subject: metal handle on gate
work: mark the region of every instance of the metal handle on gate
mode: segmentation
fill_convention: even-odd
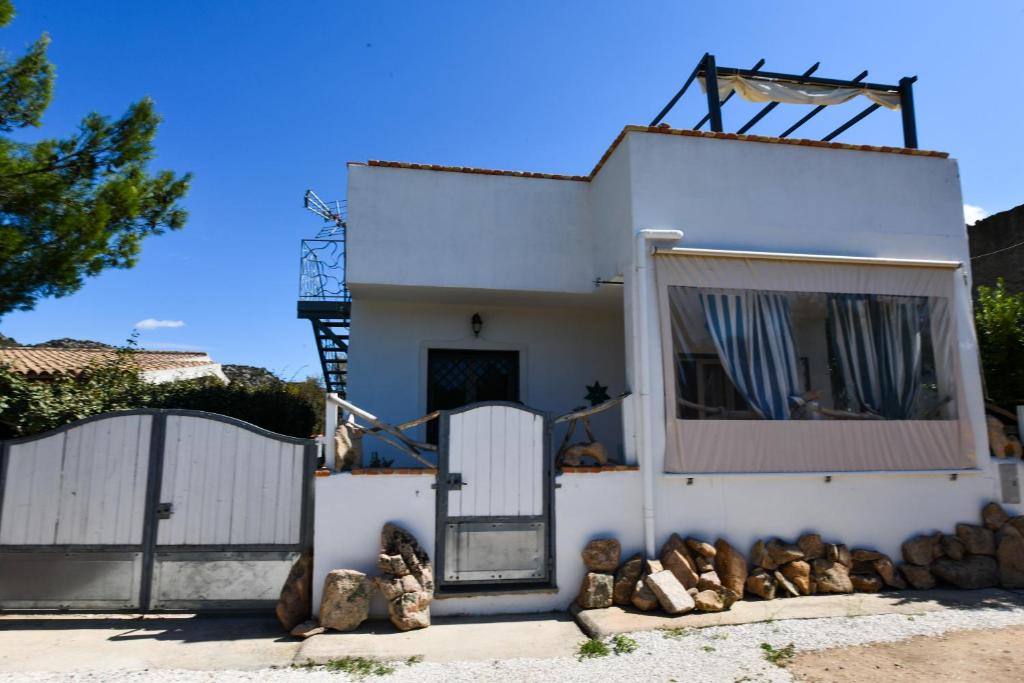
[[[446,480],[446,488],[450,490],[459,490],[464,486],[468,486],[468,483],[463,481],[461,473],[448,473]]]
[[[165,502],[157,504],[156,513],[157,519],[169,519],[173,513],[173,504],[169,502]]]

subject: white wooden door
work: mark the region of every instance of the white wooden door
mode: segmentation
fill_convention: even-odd
[[[550,464],[547,451],[547,427],[543,414],[512,404],[484,403],[471,406],[443,415],[441,454],[438,491],[439,507],[438,546],[443,548],[441,584],[531,582],[548,580],[550,485]]]

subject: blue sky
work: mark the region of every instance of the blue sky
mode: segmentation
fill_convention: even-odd
[[[39,134],[65,136],[88,110],[119,116],[130,102],[149,94],[163,117],[155,167],[195,173],[187,205],[192,215],[185,230],[147,241],[136,269],[103,273],[73,295],[0,319],[0,331],[28,344],[60,336],[120,343],[142,319],[181,321],[181,326],[143,330],[140,341],[145,348],[206,349],[220,362],[259,364],[289,378],[317,372],[309,323],[294,318],[299,240],[316,232],[319,222],[300,207],[304,189],[312,186],[326,199],[344,198],[347,160],[380,159],[566,173],[587,173],[624,124],[648,122],[679,87],[703,51],[715,53],[720,65],[748,67],[763,56],[771,70],[799,72],[820,59],[818,75],[848,79],[866,67],[874,82],[895,82],[902,75],[919,75],[915,96],[921,147],[949,151],[960,163],[965,202],[992,213],[1024,202],[1023,95],[1018,86],[1024,2],[621,2],[248,2],[162,3],[116,1],[20,0],[15,24],[0,32],[0,47],[17,55],[44,30],[52,35],[51,58],[59,70],[55,98]],[[900,144],[899,115],[880,110],[838,140],[857,143]],[[802,130],[819,138],[864,106],[858,103],[827,111]],[[750,132],[776,135],[802,115],[804,109],[780,106]],[[666,120],[688,128],[700,118],[700,97],[694,92]],[[726,129],[736,130],[758,108],[734,99],[724,111]]]

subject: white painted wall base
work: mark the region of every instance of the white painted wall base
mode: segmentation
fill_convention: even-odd
[[[697,476],[690,485],[686,476],[655,474],[655,497],[658,546],[673,532],[713,540],[723,536],[745,554],[756,539],[775,535],[791,540],[804,531],[816,531],[825,537],[851,545],[876,548],[899,560],[901,543],[914,534],[936,531],[951,532],[958,521],[978,522],[982,505],[999,497],[999,485],[995,465],[1003,461],[985,460],[979,472],[960,475],[952,482],[949,474],[837,474],[826,484],[822,475],[761,475]],[[555,495],[556,591],[436,599],[431,609],[434,615],[522,613],[567,609],[575,597],[584,573],[580,552],[590,539],[615,536],[623,544],[623,558],[643,549],[640,475],[639,471],[560,475]],[[435,502],[432,475],[353,475],[345,473],[317,479],[314,566],[314,607],[318,610],[324,578],[330,569],[349,568],[375,575],[380,529],[389,520],[410,530],[434,559]],[[386,604],[375,594],[370,610],[373,617],[386,617]],[[1024,514],[1024,505],[1004,505],[1011,514]],[[1024,466],[1018,463],[1019,474],[1024,475]]]

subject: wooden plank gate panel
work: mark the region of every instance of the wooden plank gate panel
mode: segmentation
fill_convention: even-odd
[[[315,442],[279,435],[227,417],[194,411],[136,410],[94,416],[41,435],[0,443],[0,609],[189,609],[272,606],[292,562],[311,545],[312,476],[315,465]]]
[[[439,585],[441,590],[466,585],[530,583],[550,583],[553,575],[552,510],[553,475],[547,422],[543,414],[513,403],[491,402],[470,405],[441,415],[441,444],[439,450],[437,548]]]

